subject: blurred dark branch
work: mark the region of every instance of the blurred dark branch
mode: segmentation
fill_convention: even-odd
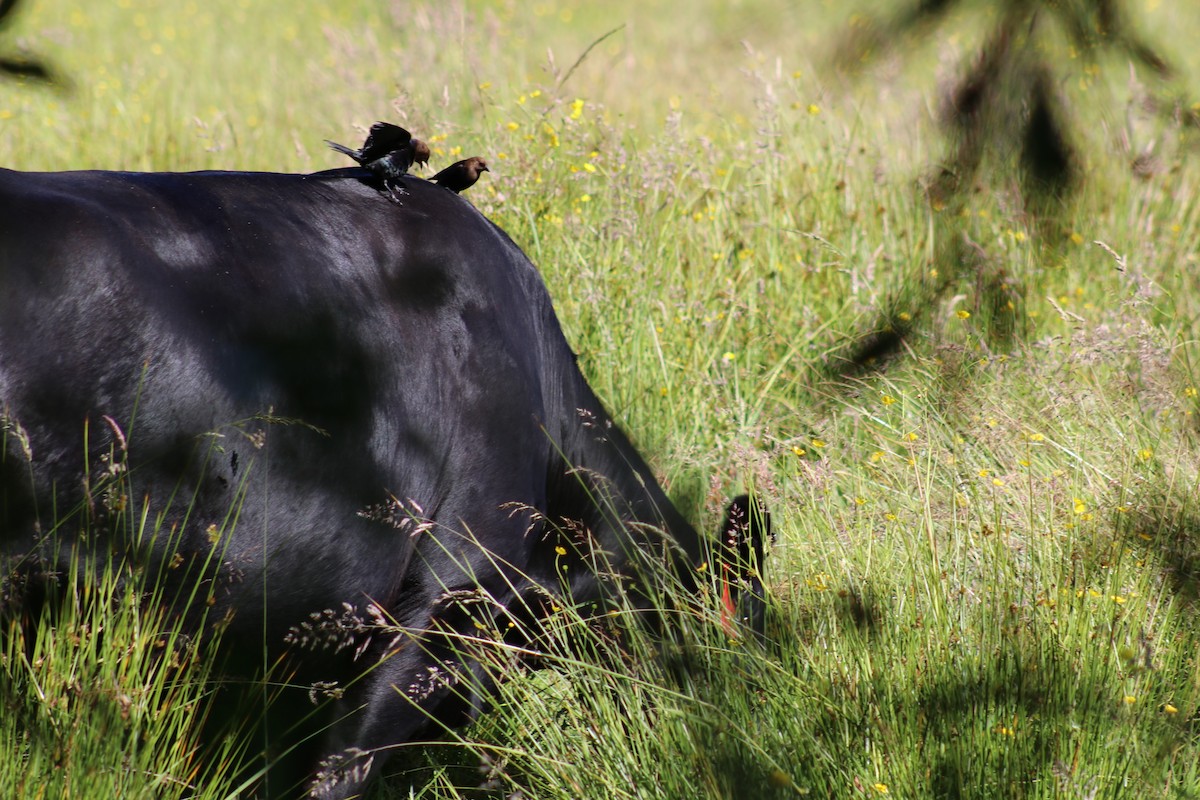
[[[899,44],[935,27],[944,16],[958,4],[961,0],[919,0],[881,22],[869,18],[860,18],[841,40],[835,50],[833,61],[838,70],[854,74],[880,55],[889,52]]]
[[[0,56],[0,76],[8,77],[16,80],[35,81],[62,89],[70,90],[69,81],[55,70],[47,61],[27,56]],[[21,0],[0,0],[0,31],[12,25],[14,17],[14,12],[18,10]]]
[[[974,253],[969,237],[955,237],[960,213],[989,179],[1018,188],[1025,215],[1035,228],[1046,233],[1049,246],[1063,229],[1059,223],[1084,182],[1074,141],[1076,123],[1060,90],[1065,76],[1085,62],[1089,69],[1104,53],[1126,57],[1161,80],[1176,74],[1167,58],[1137,31],[1125,0],[975,0],[906,0],[896,11],[874,17],[855,15],[846,34],[835,44],[830,63],[841,73],[855,75],[872,62],[902,47],[918,46],[934,29],[946,25],[950,16],[988,8],[993,13],[980,48],[962,60],[959,77],[943,94],[939,117],[947,148],[924,185],[932,207],[940,212],[935,221],[944,234],[934,256],[936,281],[916,275],[886,302],[870,329],[855,336],[829,360],[828,371],[841,378],[860,376],[885,367],[928,322],[929,310],[957,283],[974,275],[974,310],[993,344],[1003,347],[1021,332],[1017,314],[1025,292],[1019,279]],[[1191,105],[1181,96],[1161,106],[1174,109],[1182,124],[1200,127],[1200,113],[1185,110]],[[1058,28],[1073,50],[1053,46],[1050,30]]]
[[[0,0],[0,26],[11,24],[11,14],[16,9],[21,0]]]
[[[0,56],[0,73],[15,79],[36,80],[47,84],[63,87],[67,82],[45,62],[21,58],[13,58]]]
[[[1123,52],[1135,61],[1151,70],[1160,78],[1169,78],[1175,73],[1168,60],[1152,47],[1134,30],[1133,25],[1122,11],[1118,0],[1088,0],[1059,3],[1042,0],[1041,4],[1057,17],[1076,46],[1083,50],[1111,47]]]

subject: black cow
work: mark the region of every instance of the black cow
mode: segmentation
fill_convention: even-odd
[[[106,547],[144,563],[178,587],[201,582],[207,602],[178,600],[180,613],[222,622],[235,669],[284,663],[299,697],[318,681],[337,681],[339,695],[308,751],[284,737],[277,749],[304,753],[305,791],[322,798],[356,796],[388,747],[411,739],[430,717],[453,724],[479,710],[480,692],[456,688],[480,671],[451,652],[454,634],[473,632],[467,598],[535,620],[544,598],[566,589],[576,601],[600,597],[607,582],[584,563],[597,554],[633,572],[656,561],[670,564],[686,585],[706,557],[705,542],[669,502],[644,461],[612,421],[576,366],[538,272],[517,246],[462,198],[425,181],[409,180],[403,206],[387,202],[361,169],[304,175],[224,172],[173,174],[104,172],[24,173],[0,170],[0,411],[5,445],[0,463],[0,574],[10,613],[39,576],[67,569],[82,525],[109,538]],[[734,502],[724,538],[732,555],[740,548],[741,615],[761,616],[761,585],[747,565],[761,530],[744,537],[750,501]],[[150,538],[121,515],[143,502],[162,520]],[[371,620],[390,622],[407,636],[370,635]],[[267,794],[295,792],[295,779],[272,778]],[[580,567],[564,574],[558,563],[568,548]]]

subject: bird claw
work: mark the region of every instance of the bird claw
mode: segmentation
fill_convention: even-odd
[[[398,205],[403,205],[403,204],[400,198],[404,196],[408,196],[409,192],[400,186],[390,184],[386,186],[388,196],[391,201],[392,202]]]

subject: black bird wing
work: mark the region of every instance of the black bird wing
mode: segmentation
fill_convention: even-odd
[[[429,178],[430,181],[440,184],[442,181],[446,179],[447,175],[453,167],[454,165],[445,168]]]
[[[445,168],[430,178],[430,180],[440,185],[458,186],[466,179],[466,161],[459,161]]]
[[[467,181],[467,171],[464,167],[464,165],[461,161],[447,167],[438,174],[429,179],[439,186],[444,186],[452,192],[458,193],[462,191]]]
[[[395,151],[409,147],[412,141],[412,135],[408,130],[396,125],[380,121],[371,126],[360,153],[363,161],[372,161],[383,157]]]

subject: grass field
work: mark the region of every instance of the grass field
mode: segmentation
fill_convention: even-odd
[[[839,2],[706,1],[430,3],[124,0],[104,4],[32,0],[0,35],[0,56],[23,49],[52,62],[70,88],[0,83],[0,165],[20,169],[254,170],[307,171],[343,165],[322,139],[355,142],[375,119],[397,120],[435,145],[434,166],[482,153],[494,169],[467,196],[521,245],[541,270],[586,376],[647,457],[687,517],[714,531],[723,499],[750,487],[766,496],[778,533],[765,575],[773,600],[766,647],[727,639],[715,625],[699,625],[687,646],[615,667],[606,659],[571,661],[505,685],[494,713],[450,743],[406,750],[376,796],[577,798],[814,797],[1194,797],[1200,794],[1200,424],[1197,134],[1185,121],[1200,93],[1200,16],[1182,3],[1128,2],[1138,28],[1180,67],[1173,80],[1159,80],[1120,56],[1075,51],[1052,31],[1040,41],[1070,110],[1082,189],[1051,216],[1032,216],[1021,202],[1013,154],[998,150],[955,202],[929,202],[921,182],[948,151],[936,119],[942,92],[994,24],[993,3],[969,3],[944,25],[880,55],[856,78],[833,68],[833,42],[863,20]],[[115,797],[97,775],[122,774],[120,797],[226,796],[218,781],[190,792],[194,766],[185,747],[161,746],[188,723],[165,709],[203,701],[200,682],[129,710],[128,698],[152,698],[162,660],[134,659],[128,675],[77,642],[31,666],[16,649],[2,654],[0,709],[42,708],[41,739],[0,723],[0,751],[36,754],[0,765],[0,797]],[[862,343],[902,327],[905,334],[894,354],[848,362]],[[111,748],[113,724],[147,746],[125,762]]]

